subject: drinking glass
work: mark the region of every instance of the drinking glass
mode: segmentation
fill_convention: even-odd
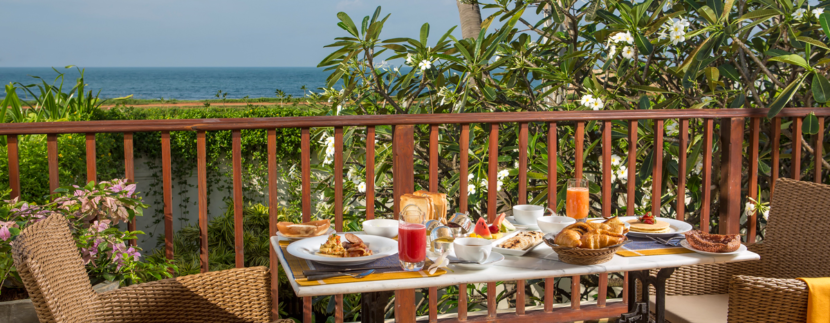
[[[567,186],[566,209],[567,216],[575,219],[579,222],[585,222],[589,212],[589,180],[585,179],[572,178],[568,180]]]
[[[401,266],[404,271],[420,271],[423,267],[425,262],[427,247],[427,242],[426,227],[424,222],[425,218],[425,214],[416,205],[407,205],[401,212],[399,216],[398,239],[399,259]]]

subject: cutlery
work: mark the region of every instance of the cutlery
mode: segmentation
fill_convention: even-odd
[[[372,269],[381,269],[396,268],[400,268],[400,265],[397,264],[389,266],[382,266],[364,267],[346,268],[324,269],[307,270],[303,270],[303,275],[305,276],[321,274],[330,273],[347,272],[364,271]]]
[[[323,274],[311,275],[306,277],[307,280],[318,280],[343,276],[350,276],[357,279],[361,279],[371,274],[376,270],[371,269],[364,272],[358,273],[348,273],[344,272],[328,273]]]

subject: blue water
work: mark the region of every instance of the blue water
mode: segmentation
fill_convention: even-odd
[[[301,96],[305,93],[301,88],[304,84],[308,90],[319,92],[318,88],[325,86],[326,78],[330,73],[314,67],[206,67],[136,68],[110,68],[98,67],[85,69],[85,83],[96,93],[100,88],[102,98],[112,98],[130,95],[140,99],[167,99],[192,100],[214,99],[218,90],[229,93],[227,98],[244,98],[275,97],[275,90],[279,89],[293,96]],[[51,83],[58,74],[50,68],[16,68],[0,67],[0,84],[7,85],[11,82],[18,82],[28,84],[40,82],[29,76],[39,76]],[[61,67],[57,69],[66,74],[64,85],[65,92],[72,88],[79,74],[76,69],[65,69]],[[0,98],[5,97],[5,91],[0,89]],[[17,91],[21,98],[26,99],[23,92]]]

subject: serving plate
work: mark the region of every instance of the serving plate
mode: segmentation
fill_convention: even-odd
[[[328,236],[336,232],[335,230],[330,228],[325,234],[316,236],[309,237],[295,236],[285,235],[278,231],[276,235],[279,237],[284,238],[288,240],[293,241],[305,239],[318,237],[323,236]]]
[[[536,243],[525,249],[518,250],[516,249],[499,248],[498,245],[510,238],[518,234],[523,231],[514,231],[492,242],[493,247],[493,251],[504,255],[517,256],[522,256],[532,250],[537,246],[543,242],[542,239]]]
[[[660,233],[648,233],[629,231],[628,235],[640,237],[672,237],[678,234],[682,234],[693,229],[693,226],[683,221],[660,217],[662,218],[657,218],[658,220],[668,222],[669,226],[670,232]],[[635,220],[638,218],[635,216],[628,216],[624,217],[620,217],[620,220],[627,222],[631,220]]]
[[[747,250],[746,246],[742,244],[740,246],[736,251],[730,252],[720,253],[710,252],[694,249],[685,239],[680,241],[680,246],[698,253],[707,255],[718,256],[735,255]]]
[[[374,254],[369,256],[343,258],[320,255],[317,254],[321,245],[327,241],[328,235],[321,236],[299,240],[293,242],[285,249],[288,253],[296,257],[321,263],[331,265],[356,265],[363,264],[398,253],[398,248],[397,241],[388,238],[363,234],[356,234]],[[346,241],[342,233],[338,233],[341,237],[341,241]]]

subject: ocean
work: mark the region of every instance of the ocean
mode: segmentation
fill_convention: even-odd
[[[227,98],[243,98],[276,97],[275,91],[279,89],[295,97],[305,95],[301,87],[305,85],[308,90],[319,92],[319,88],[325,86],[326,78],[330,73],[321,68],[311,67],[175,67],[143,68],[121,67],[91,67],[85,69],[84,76],[88,89],[92,89],[94,95],[100,89],[100,98],[112,98],[130,95],[138,99],[166,99],[193,100],[216,99],[215,95],[219,90],[228,93]],[[30,76],[40,76],[51,84],[58,74],[50,68],[20,68],[0,67],[0,84],[7,85],[11,82],[19,82],[25,84],[40,83]],[[72,88],[79,73],[75,68],[65,69],[61,66],[58,70],[65,74],[64,92]],[[5,91],[0,89],[0,98],[5,97]],[[24,92],[18,91],[18,95],[25,100]]]

